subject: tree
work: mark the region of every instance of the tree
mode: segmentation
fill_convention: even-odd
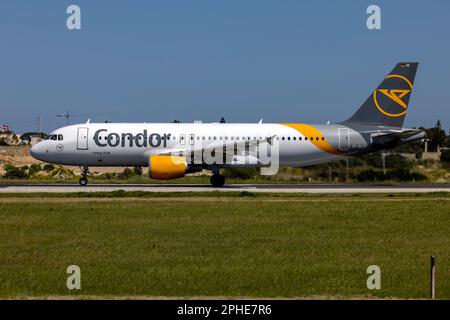
[[[405,169],[406,168],[412,168],[413,166],[413,161],[409,160],[398,154],[391,154],[387,156],[386,155],[385,162],[386,168],[393,168],[391,169],[401,168]]]
[[[441,161],[450,163],[450,149],[447,149],[443,150],[440,157]]]
[[[450,129],[447,136],[447,137],[445,146],[449,148],[450,148]]]
[[[223,118],[222,116],[219,122],[222,123],[226,123],[224,116]]]
[[[30,140],[32,136],[34,136],[38,137],[42,139],[46,139],[47,135],[47,134],[40,132],[26,132],[21,135],[21,140],[23,141]]]
[[[436,127],[425,129],[428,141],[428,150],[431,151],[437,151],[438,146],[441,147],[446,145],[447,141],[447,137],[446,133],[442,128],[442,126],[440,120],[438,120],[435,126]]]

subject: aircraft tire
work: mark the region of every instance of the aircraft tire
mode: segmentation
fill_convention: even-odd
[[[84,177],[83,177],[79,179],[79,184],[82,186],[86,186],[88,183],[88,179]]]
[[[211,185],[214,187],[223,187],[225,182],[225,177],[221,175],[214,174],[210,179]]]

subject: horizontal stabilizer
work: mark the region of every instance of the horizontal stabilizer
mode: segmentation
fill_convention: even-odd
[[[397,142],[403,143],[422,139],[426,136],[424,130],[414,129],[408,129],[408,130],[389,132],[381,132],[372,134],[371,137],[374,144],[382,145]]]

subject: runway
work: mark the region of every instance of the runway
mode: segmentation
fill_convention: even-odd
[[[129,191],[160,192],[211,192],[215,191],[224,192],[240,192],[269,193],[311,193],[315,194],[328,193],[420,193],[443,192],[450,192],[450,184],[408,184],[396,185],[382,184],[378,185],[360,184],[234,184],[226,185],[222,188],[215,188],[205,184],[141,184],[137,185],[125,184],[92,184],[84,187],[74,184],[56,184],[50,185],[42,184],[40,185],[0,185],[0,193],[65,193],[88,192],[108,192],[120,190]]]

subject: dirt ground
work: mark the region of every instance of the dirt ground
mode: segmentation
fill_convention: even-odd
[[[4,171],[3,167],[7,164],[11,164],[18,167],[38,163],[43,163],[35,159],[30,155],[29,151],[31,147],[29,146],[0,146],[0,175],[4,175]],[[116,172],[118,173],[123,171],[125,167],[96,167],[91,169],[91,173],[99,173]],[[77,173],[80,169],[78,167],[70,166],[64,166],[70,169]]]

